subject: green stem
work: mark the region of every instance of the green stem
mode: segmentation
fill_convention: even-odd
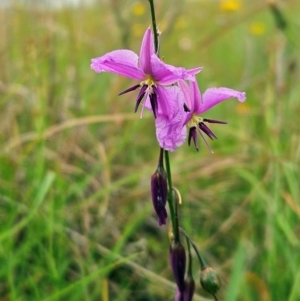
[[[164,156],[163,157],[164,153],[164,149],[162,148],[160,148],[159,160],[158,161],[158,166],[164,168],[164,162],[163,164],[164,160],[163,162]]]
[[[188,276],[192,278],[192,257],[190,243],[189,239],[186,236],[186,240],[188,248],[188,265],[187,272]]]
[[[174,235],[175,242],[179,242],[180,241],[179,230],[179,223],[178,212],[178,208],[179,202],[177,192],[176,195],[174,198],[175,209],[174,210],[174,226],[175,230]],[[172,196],[173,198],[173,192],[176,190],[174,189],[173,188]]]
[[[176,221],[176,217],[174,208],[173,203],[173,188],[172,183],[171,172],[169,156],[169,152],[165,150],[166,173],[167,171],[168,184],[169,188],[168,195],[168,202],[171,219],[172,227],[173,232],[175,240],[177,243],[179,240],[178,223],[178,219],[177,222]],[[178,218],[178,214],[177,217]],[[177,224],[177,228],[176,226]]]
[[[155,53],[159,54],[158,53],[158,36],[156,22],[155,13],[154,4],[154,0],[149,0],[151,12],[151,18],[153,30],[154,40]]]
[[[192,245],[196,253],[199,260],[200,264],[202,270],[206,268],[207,267],[209,266],[207,264],[201,255],[196,245],[195,244],[182,228],[180,228],[180,232],[181,232]]]
[[[191,241],[191,243],[196,253],[200,263],[201,269],[203,270],[209,266],[207,264],[201,255],[196,245]]]

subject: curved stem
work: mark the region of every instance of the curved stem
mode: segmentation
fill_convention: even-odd
[[[188,249],[188,265],[187,272],[188,276],[192,278],[192,256],[191,252],[190,243],[189,239],[186,236],[186,240]]]
[[[206,268],[207,266],[208,268],[208,266],[204,259],[201,255],[196,245],[195,244],[186,233],[182,228],[180,228],[180,232],[187,238],[185,239],[188,239],[192,245],[196,253],[199,260],[200,264],[202,270]]]
[[[201,267],[202,271],[203,270],[207,267],[208,267],[208,266],[198,250],[196,245],[192,242],[191,242],[194,249],[196,253],[200,263]]]

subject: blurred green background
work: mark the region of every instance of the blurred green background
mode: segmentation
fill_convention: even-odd
[[[159,151],[155,136],[153,117],[146,111],[143,119],[133,113],[135,92],[117,97],[118,92],[134,84],[131,80],[110,74],[97,74],[90,69],[90,59],[115,49],[128,48],[138,53],[142,36],[151,21],[148,1],[110,0],[71,5],[62,1],[55,8],[52,1],[3,1],[0,11],[0,291],[0,300],[69,300],[136,301],[174,300],[175,287],[168,260],[169,245],[167,227],[158,227],[150,196],[150,177],[156,167]],[[197,77],[202,92],[208,87],[223,86],[247,92],[247,101],[242,104],[234,100],[226,102],[208,112],[204,117],[228,121],[228,125],[211,125],[219,140],[210,142],[215,154],[210,153],[202,141],[199,153],[186,144],[171,154],[173,182],[182,194],[183,203],[180,209],[180,224],[192,238],[209,264],[218,270],[223,286],[218,294],[219,300],[232,301],[300,300],[300,190],[299,186],[300,140],[299,126],[300,106],[300,4],[298,0],[274,1],[204,0],[200,1],[166,0],[156,1],[157,21],[161,34],[161,55],[167,63],[188,68],[199,66],[205,67]],[[200,288],[197,261],[193,263],[197,289],[196,301],[211,297]]]

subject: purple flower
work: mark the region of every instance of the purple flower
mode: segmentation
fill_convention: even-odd
[[[202,96],[201,94],[196,80],[190,81],[189,85],[183,80],[178,81],[181,91],[178,92],[177,98],[177,102],[169,102],[172,106],[172,110],[179,110],[182,103],[182,97],[183,99],[183,105],[181,109],[183,116],[181,124],[177,123],[174,127],[174,119],[167,115],[161,115],[159,119],[156,120],[156,132],[157,138],[161,147],[167,147],[164,149],[173,151],[182,144],[186,135],[186,125],[189,128],[188,141],[189,146],[192,139],[197,151],[198,147],[197,134],[199,134],[206,144],[209,148],[209,146],[204,137],[203,132],[211,139],[217,139],[216,135],[210,130],[206,123],[215,123],[224,124],[227,122],[204,118],[198,116],[221,102],[231,98],[236,98],[241,102],[246,101],[245,93],[223,87],[217,88],[208,88]],[[179,112],[176,116],[181,116]]]
[[[130,50],[116,50],[108,53],[100,57],[92,59],[91,68],[98,73],[103,72],[109,72],[125,76],[140,81],[140,83],[133,86],[118,94],[120,95],[141,88],[136,99],[135,113],[136,112],[144,96],[149,100],[155,118],[160,113],[167,114],[169,108],[168,103],[168,99],[161,97],[158,101],[158,96],[164,94],[160,92],[165,88],[162,86],[173,84],[181,79],[193,81],[195,74],[201,71],[201,68],[197,68],[188,70],[180,67],[176,67],[166,64],[158,58],[154,51],[154,45],[153,36],[150,28],[148,28],[144,35],[140,51],[140,56]]]
[[[216,135],[215,135],[204,122],[213,123],[225,124],[227,122],[210,119],[203,118],[198,115],[203,113],[221,102],[231,98],[237,98],[241,102],[246,101],[245,92],[241,92],[227,88],[223,87],[217,88],[210,88],[206,90],[202,97],[198,85],[196,81],[192,82],[191,80],[189,87],[185,81],[181,80],[179,84],[184,95],[185,95],[186,115],[185,123],[189,128],[188,142],[189,146],[192,139],[197,150],[198,150],[197,134],[198,132],[208,147],[209,146],[204,137],[202,132],[206,134],[210,139],[217,139]]]

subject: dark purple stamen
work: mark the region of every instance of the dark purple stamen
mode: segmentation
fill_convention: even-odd
[[[227,122],[218,120],[210,119],[202,119],[204,120],[199,123],[198,123],[197,127],[191,127],[189,131],[188,140],[188,145],[190,145],[192,140],[193,140],[193,142],[197,151],[200,149],[198,149],[197,134],[197,130],[206,144],[208,148],[212,151],[210,148],[203,135],[202,132],[206,134],[211,140],[217,139],[217,137],[212,131],[204,122],[220,124],[227,124]]]
[[[197,137],[197,132],[196,127],[192,127],[189,129],[188,144],[190,147],[191,139],[193,139],[194,144],[197,151],[199,150],[198,146]]]
[[[149,87],[148,85],[143,85],[137,84],[139,85],[135,85],[119,93],[118,95],[122,95],[129,92],[133,91],[141,87],[141,88],[136,99],[136,103],[135,107],[134,112],[137,112],[139,106],[146,93],[146,92]],[[154,86],[152,86],[152,93],[149,93],[149,97],[152,110],[155,118],[157,117],[158,109],[158,103],[157,98],[156,87]]]
[[[210,119],[206,119],[206,118],[202,120],[205,122],[212,123],[223,124],[227,124],[227,122],[218,120]]]
[[[151,107],[155,118],[157,117],[158,106],[157,99],[156,89],[157,88],[153,87],[153,92],[149,95]]]
[[[123,91],[118,94],[119,96],[124,94],[135,90],[140,87],[140,84],[136,84],[138,85],[135,85]]]
[[[143,85],[137,97],[136,102],[135,108],[134,112],[137,112],[139,106],[146,92],[148,86],[144,85]]]
[[[205,123],[201,122],[198,125],[199,129],[201,129],[212,141],[214,138],[217,139],[217,137],[209,128]]]

